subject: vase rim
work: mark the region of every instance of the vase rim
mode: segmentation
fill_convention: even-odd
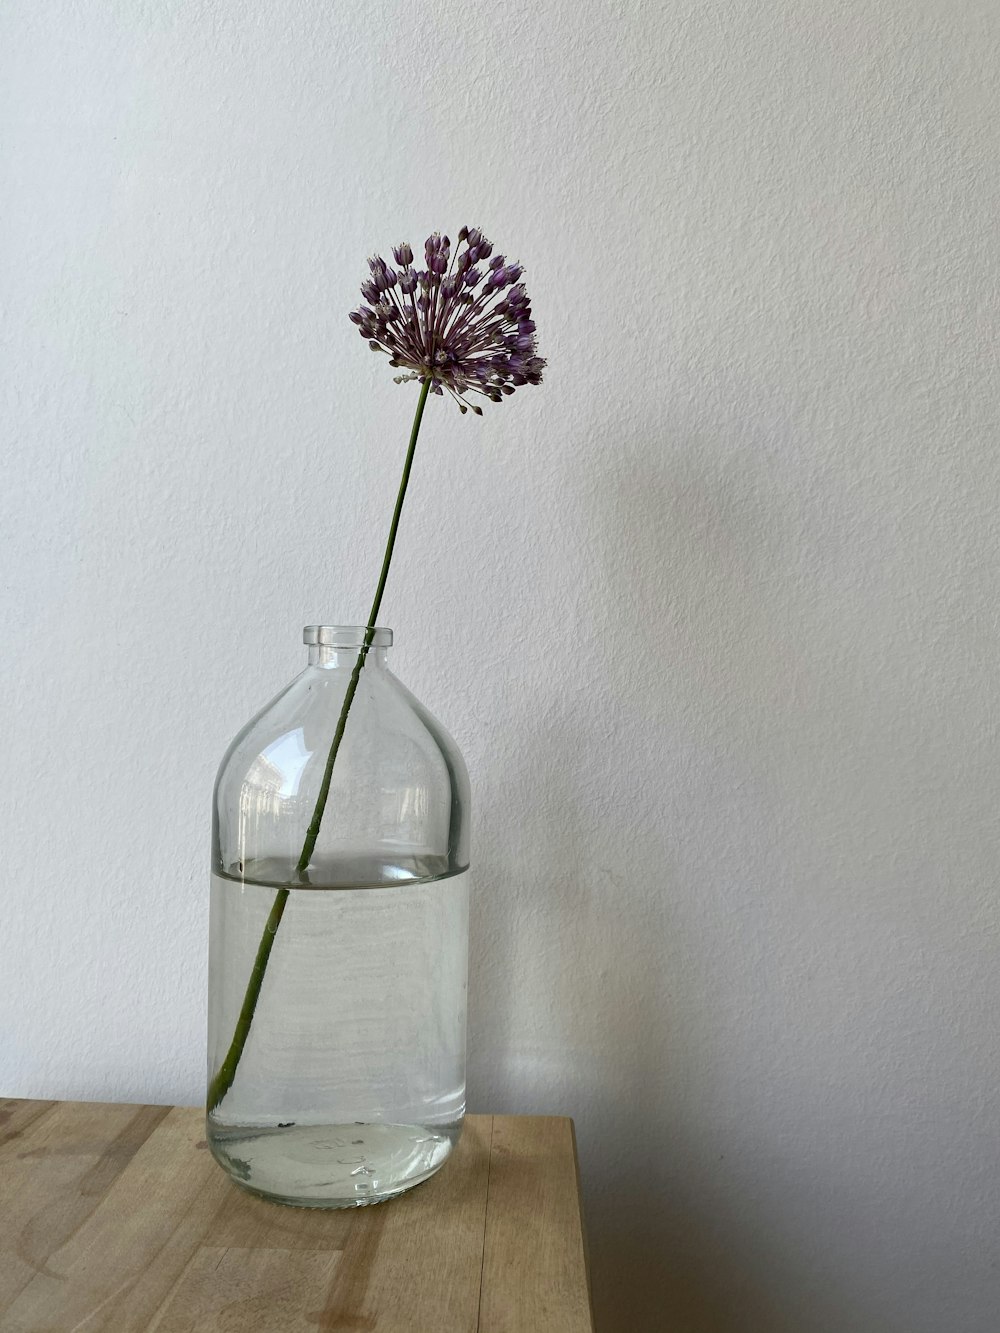
[[[364,625],[306,625],[303,630],[303,642],[308,646],[320,645],[338,648],[362,648],[368,627]],[[388,627],[375,626],[371,642],[372,647],[386,648],[393,644],[393,631]]]

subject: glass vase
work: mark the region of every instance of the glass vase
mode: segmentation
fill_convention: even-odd
[[[445,1163],[459,1137],[464,1113],[469,884],[469,785],[456,743],[387,668],[392,631],[378,628],[365,652],[365,627],[307,626],[308,665],[234,740],[221,764],[214,797],[210,935],[207,1141],[214,1157],[239,1185],[279,1202],[316,1207],[357,1206],[385,1200],[425,1180]]]

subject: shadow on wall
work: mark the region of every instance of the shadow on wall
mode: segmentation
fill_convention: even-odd
[[[477,859],[477,918],[474,923],[470,1031],[470,1083],[479,1107],[575,1116],[580,1151],[598,1333],[739,1333],[783,1325],[748,1264],[738,1262],[701,1189],[702,1169],[717,1170],[718,1144],[707,1148],[699,1122],[713,1080],[711,968],[706,967],[691,854],[678,856],[683,819],[675,804],[696,732],[678,718],[685,692],[669,679],[682,638],[686,673],[696,672],[699,689],[712,689],[723,639],[747,613],[735,535],[718,536],[736,508],[755,534],[768,529],[753,496],[739,495],[733,479],[699,473],[693,447],[676,476],[648,444],[625,450],[618,444],[613,467],[575,495],[567,478],[565,531],[577,535],[582,613],[567,629],[577,664],[569,687],[564,678],[531,699],[533,744],[506,755],[504,770],[491,775],[491,800],[511,815],[501,837],[487,833]],[[700,642],[706,582],[714,587],[712,638]],[[719,628],[719,586],[728,585],[733,617]],[[557,591],[542,590],[557,605],[571,601]]]
[[[518,1086],[535,1090],[529,1109],[575,1116],[581,1158],[595,1310],[598,1333],[622,1333],[665,1328],[667,1319],[697,1331],[722,1330],[711,1295],[718,1284],[718,1259],[698,1217],[686,1211],[672,1178],[671,1155],[683,1154],[678,1111],[668,1106],[683,1101],[691,1053],[670,1004],[671,981],[663,941],[672,931],[668,906],[674,872],[658,848],[663,904],[651,905],[647,873],[635,871],[631,850],[637,831],[594,826],[586,812],[589,802],[558,758],[586,741],[580,732],[548,730],[543,749],[550,761],[537,775],[548,812],[524,836],[534,850],[535,928],[516,950],[512,978],[539,970],[526,994],[545,997],[544,1013],[530,1017],[515,1005],[507,1047]],[[576,849],[575,863],[545,837],[549,816],[558,814],[565,827],[565,844]],[[606,845],[609,837],[622,840],[614,866],[587,862],[591,843]]]

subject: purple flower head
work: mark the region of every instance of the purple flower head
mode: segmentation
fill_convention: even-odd
[[[376,255],[369,262],[371,276],[360,288],[366,304],[348,315],[372,349],[389,354],[390,365],[406,373],[395,376],[396,382],[429,380],[434,394],[450,393],[463,413],[469,410],[481,415],[481,408],[466,399],[476,393],[497,403],[523,385],[540,383],[546,362],[538,355],[529,299],[521,281],[522,267],[498,255],[491,259],[492,246],[479,229],[462,227],[454,253],[449,238],[436,232],[425,241],[423,271],[412,268],[413,251],[406,242],[395,247],[392,254],[401,271],[397,273]],[[476,268],[476,261],[490,259],[488,269]]]

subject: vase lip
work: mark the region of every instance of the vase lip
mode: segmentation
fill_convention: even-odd
[[[367,630],[366,625],[306,625],[303,630],[303,642],[308,646],[320,645],[346,649],[363,647]],[[388,627],[376,626],[372,634],[371,646],[379,648],[389,648],[393,642],[393,631]]]

